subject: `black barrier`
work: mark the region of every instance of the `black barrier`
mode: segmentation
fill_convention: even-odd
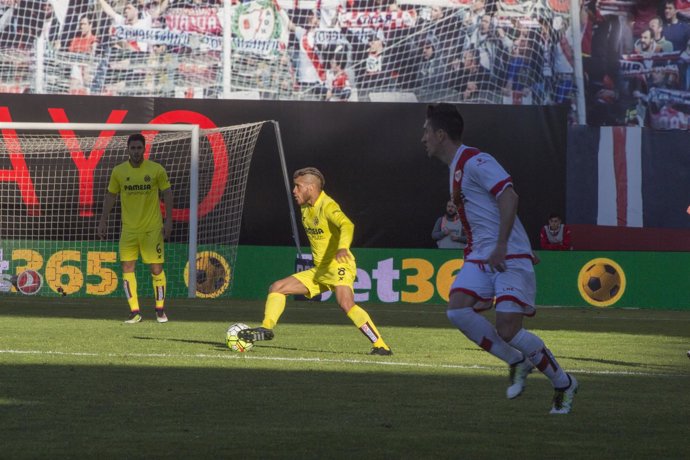
[[[340,104],[306,102],[240,101],[22,95],[0,94],[0,120],[7,121],[147,123],[200,123],[202,127],[223,126],[262,120],[277,120],[281,125],[288,171],[311,165],[320,168],[326,177],[326,190],[356,225],[353,247],[431,248],[435,245],[430,235],[436,220],[443,212],[448,198],[448,168],[439,162],[428,158],[420,141],[427,105],[404,103],[374,103]],[[565,213],[565,193],[566,109],[559,107],[461,105],[460,109],[465,118],[465,142],[493,154],[512,175],[520,199],[519,214],[536,248],[539,230],[551,212]],[[273,130],[265,127],[257,145],[249,175],[240,244],[289,246],[293,244],[286,195]],[[10,164],[0,164],[0,169],[10,168]]]

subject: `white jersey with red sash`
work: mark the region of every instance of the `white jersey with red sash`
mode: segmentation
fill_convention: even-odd
[[[532,263],[532,251],[528,236],[517,215],[508,241],[505,271],[499,272],[485,264],[496,245],[499,232],[500,218],[497,197],[508,187],[513,186],[511,177],[492,156],[477,149],[461,145],[450,165],[450,187],[452,199],[456,203],[467,239],[467,245],[465,249],[465,264],[457,275],[451,286],[450,294],[460,291],[480,301],[472,308],[479,310],[491,308],[494,297],[496,310],[505,313],[519,313],[530,316],[535,315],[536,281]]]
[[[450,185],[451,197],[458,207],[458,210],[468,242],[465,251],[465,261],[486,261],[496,246],[499,230],[500,217],[497,198],[506,188],[513,185],[511,177],[492,156],[475,148],[461,145],[450,165]],[[508,240],[507,259],[520,258],[532,259],[531,244],[524,228],[517,216]]]

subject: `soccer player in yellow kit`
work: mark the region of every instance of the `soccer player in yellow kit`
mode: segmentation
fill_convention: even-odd
[[[103,211],[98,228],[98,235],[105,240],[108,217],[119,193],[121,202],[122,229],[119,244],[119,251],[123,274],[123,285],[130,309],[130,314],[125,323],[139,323],[142,319],[138,300],[135,267],[140,254],[144,263],[149,265],[152,278],[155,299],[156,319],[160,324],[168,321],[164,306],[166,286],[166,278],[163,270],[164,256],[164,247],[163,240],[169,238],[172,230],[172,215],[173,203],[171,187],[166,170],[158,163],[144,159],[145,139],[142,134],[132,134],[127,141],[129,159],[113,168],[103,206]],[[166,211],[165,224],[161,216],[159,193],[162,193]]]
[[[240,339],[250,341],[271,340],[274,336],[273,330],[285,308],[287,295],[303,295],[310,298],[327,290],[334,291],[338,304],[356,326],[373,344],[371,355],[391,355],[392,351],[384,341],[372,320],[366,311],[355,304],[353,287],[356,276],[356,266],[354,257],[349,249],[353,238],[354,225],[342,211],[337,203],[323,191],[325,180],[323,175],[317,168],[307,167],[296,171],[293,176],[294,185],[293,195],[297,203],[301,207],[302,223],[309,239],[315,266],[309,270],[299,272],[275,282],[270,286],[262,326],[243,330],[237,335]]]

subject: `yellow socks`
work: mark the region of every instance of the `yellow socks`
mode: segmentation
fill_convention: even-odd
[[[261,326],[268,329],[273,329],[277,323],[285,308],[286,302],[286,296],[278,293],[269,293],[265,307],[265,315]]]
[[[157,275],[151,273],[155,299],[155,309],[159,310],[164,308],[164,304],[166,287],[166,276],[164,271],[162,271]]]
[[[366,311],[355,304],[350,310],[347,315],[355,325],[372,343],[374,347],[381,347],[386,349],[390,349],[385,343],[375,325]]]
[[[123,286],[125,293],[131,312],[139,312],[139,306],[137,291],[137,282],[136,277],[134,272],[124,272],[122,278],[123,276]]]
[[[355,304],[347,314],[355,325],[372,343],[374,347],[380,347],[389,350],[388,346],[381,337],[379,332],[372,320],[366,311]],[[286,296],[278,293],[269,293],[266,301],[264,318],[261,326],[268,329],[273,329],[276,325],[285,308],[286,302]]]

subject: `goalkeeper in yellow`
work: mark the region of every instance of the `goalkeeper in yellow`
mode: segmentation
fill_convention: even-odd
[[[169,238],[172,230],[172,217],[173,203],[171,187],[166,170],[158,163],[144,159],[145,139],[142,134],[132,134],[128,139],[127,144],[129,159],[113,168],[103,206],[103,211],[98,228],[98,234],[104,240],[106,236],[108,217],[119,194],[121,202],[122,227],[119,244],[119,252],[123,275],[123,285],[130,309],[130,314],[125,323],[137,323],[142,320],[137,293],[137,282],[135,274],[135,266],[140,254],[143,262],[149,264],[155,296],[156,319],[160,324],[168,321],[164,306],[166,286],[166,276],[163,270],[164,256],[163,240]],[[159,194],[162,194],[165,205],[165,224],[161,215]]]
[[[293,195],[297,203],[301,208],[302,224],[309,239],[315,267],[305,271],[299,272],[275,282],[270,286],[262,326],[243,330],[238,335],[240,339],[250,341],[271,340],[274,336],[273,330],[285,308],[287,295],[304,295],[310,298],[327,290],[333,291],[339,306],[373,345],[371,355],[391,355],[392,351],[384,341],[372,320],[366,311],[355,304],[353,286],[356,276],[356,266],[354,257],[349,249],[353,238],[354,225],[342,211],[337,203],[323,191],[325,180],[323,175],[317,168],[307,167],[296,171],[293,176],[294,185]]]

